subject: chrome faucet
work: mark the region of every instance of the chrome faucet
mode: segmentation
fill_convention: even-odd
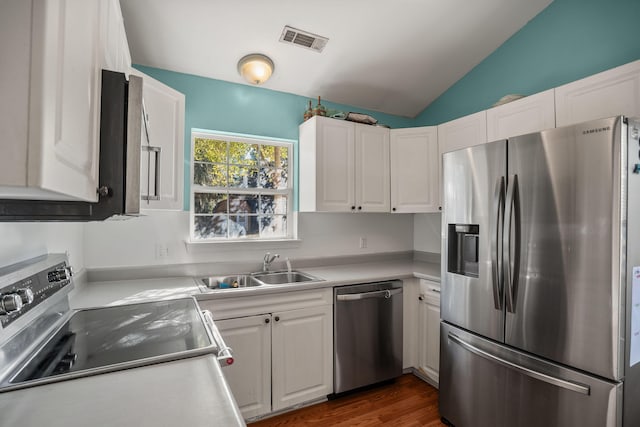
[[[263,272],[268,272],[271,264],[275,259],[279,258],[279,254],[270,255],[272,254],[268,252],[264,255],[263,262]]]

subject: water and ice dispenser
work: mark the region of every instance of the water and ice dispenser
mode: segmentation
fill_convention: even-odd
[[[448,224],[448,262],[447,271],[453,273],[473,277],[478,277],[478,262],[479,256],[478,252],[479,244],[479,225],[475,224]]]

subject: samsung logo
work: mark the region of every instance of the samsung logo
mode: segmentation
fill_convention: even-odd
[[[583,135],[597,133],[603,132],[611,130],[611,128],[610,126],[606,126],[608,127],[596,128],[583,131]]]

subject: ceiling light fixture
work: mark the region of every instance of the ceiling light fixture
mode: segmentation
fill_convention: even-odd
[[[259,85],[267,81],[273,73],[274,67],[273,61],[265,55],[259,54],[249,54],[240,59],[238,63],[238,71],[244,79],[253,84]]]

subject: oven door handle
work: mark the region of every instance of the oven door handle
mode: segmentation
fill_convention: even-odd
[[[220,362],[221,366],[228,366],[234,363],[234,360],[232,350],[229,346],[227,346],[215,323],[211,312],[207,310],[203,310],[202,313],[205,320],[205,323],[217,348],[216,352],[218,361]]]

